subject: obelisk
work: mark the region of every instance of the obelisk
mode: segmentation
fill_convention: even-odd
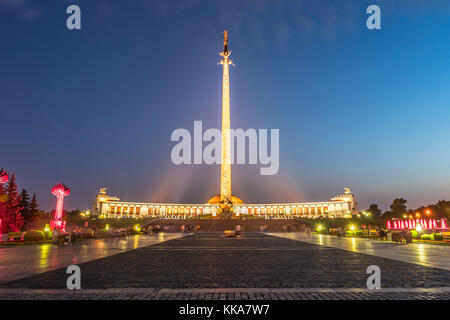
[[[222,105],[222,146],[221,169],[221,188],[220,197],[221,201],[231,202],[232,198],[231,183],[231,149],[230,126],[230,104],[229,81],[229,65],[233,63],[229,58],[232,52],[228,50],[228,38],[227,31],[224,31],[224,48],[220,55],[224,58],[220,60],[220,64],[223,65],[223,82]]]

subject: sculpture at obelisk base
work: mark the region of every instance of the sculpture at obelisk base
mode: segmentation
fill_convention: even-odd
[[[50,228],[52,231],[56,229],[64,233],[66,227],[66,223],[63,219],[63,205],[64,197],[70,195],[70,189],[66,186],[60,183],[56,185],[51,189],[52,194],[56,196],[57,200],[56,210],[55,213],[54,217],[50,222]]]

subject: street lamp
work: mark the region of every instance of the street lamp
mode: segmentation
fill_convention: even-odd
[[[56,208],[54,217],[50,222],[50,229],[53,231],[55,228],[64,233],[65,233],[66,222],[63,219],[63,205],[64,197],[69,196],[70,194],[70,189],[66,186],[60,183],[56,185],[51,189],[52,194],[56,196],[57,200]]]
[[[2,169],[0,169],[0,186],[8,182],[9,178],[7,172]],[[8,237],[7,232],[4,236],[2,233],[2,219],[0,219],[0,241],[7,241],[8,239]]]

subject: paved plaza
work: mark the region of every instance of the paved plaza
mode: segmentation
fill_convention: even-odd
[[[106,256],[94,257],[94,253],[85,261],[80,261],[76,251],[69,246],[55,247],[57,251],[71,250],[72,260],[80,266],[82,290],[72,291],[65,289],[67,276],[64,266],[57,269],[12,280],[0,278],[0,298],[15,299],[106,299],[276,299],[290,300],[298,299],[450,299],[450,270],[423,265],[423,259],[413,248],[410,253],[409,262],[378,256],[374,250],[371,255],[348,248],[339,248],[318,243],[313,239],[302,239],[303,235],[289,234],[270,235],[253,231],[240,239],[222,237],[222,233],[199,233],[181,237],[177,234],[171,237],[166,235],[141,236],[130,240],[148,244]],[[381,269],[381,290],[371,291],[366,288],[366,268],[371,265],[378,265]],[[400,244],[384,242],[384,252],[398,248]],[[151,237],[159,237],[161,241],[150,242]],[[36,263],[52,264],[51,260]]]
[[[179,233],[162,233],[152,236],[131,236],[127,238],[99,239],[89,239],[82,242],[77,242],[70,245],[58,246],[51,244],[16,246],[0,246],[0,284],[12,280],[22,278],[41,273],[65,267],[72,264],[79,264],[88,261],[102,258],[142,247],[159,243],[180,237],[185,235]]]
[[[443,269],[450,271],[450,247],[446,246],[417,243],[409,244],[403,243],[401,244],[373,239],[363,238],[341,237],[319,234],[308,234],[299,232],[285,233],[279,232],[277,233],[269,233],[267,234],[290,239],[297,240],[314,244],[367,254],[425,266]]]

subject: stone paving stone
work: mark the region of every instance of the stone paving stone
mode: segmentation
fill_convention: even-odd
[[[420,300],[432,299],[450,300],[450,293],[414,292],[341,292],[312,293],[310,292],[293,292],[288,295],[294,300],[386,300]],[[174,299],[173,294],[163,293],[121,293],[100,294],[80,293],[68,293],[64,294],[54,293],[42,293],[20,293],[0,294],[0,299],[7,300],[77,300],[96,300],[105,299],[122,300],[126,299],[135,300],[140,300],[144,299],[153,300],[170,300]],[[265,300],[286,300],[288,293],[271,293],[264,296]],[[187,300],[191,299],[198,300],[201,295],[195,294],[191,295],[185,294],[175,296],[181,300]],[[241,293],[228,293],[225,300],[233,300],[236,295],[241,295]],[[211,300],[213,295],[206,295],[205,300]],[[241,296],[243,300],[248,300]]]
[[[83,289],[132,288],[356,288],[365,288],[367,278],[366,267],[374,264],[380,266],[382,274],[382,288],[397,287],[413,288],[441,287],[450,286],[450,271],[426,267],[399,261],[281,238],[258,233],[247,233],[243,239],[224,238],[218,233],[198,234],[169,241],[152,246],[145,247],[108,257],[80,264]],[[67,275],[64,268],[9,282],[0,286],[4,288],[65,288]],[[271,295],[264,294],[264,299]]]

